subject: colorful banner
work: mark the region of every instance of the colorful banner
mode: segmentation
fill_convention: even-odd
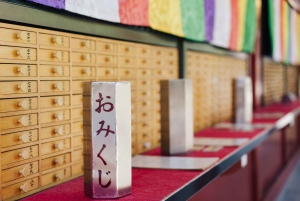
[[[206,41],[211,41],[213,38],[213,34],[214,20],[215,4],[215,0],[204,0],[205,12],[205,22],[206,28],[205,26],[206,34]]]
[[[242,37],[244,39],[243,42],[243,48],[238,50],[242,50],[244,52],[249,52],[249,53],[253,52],[255,44],[256,35],[257,29],[257,14],[256,10],[255,1],[253,0],[247,0],[247,3],[245,11],[246,11],[244,30],[244,34],[239,37]]]
[[[148,9],[148,0],[119,0],[119,6],[120,22],[123,24],[133,25],[140,26],[148,26],[149,28]]]
[[[29,1],[45,5],[46,6],[47,6],[59,9],[65,9],[65,0],[27,0]]]

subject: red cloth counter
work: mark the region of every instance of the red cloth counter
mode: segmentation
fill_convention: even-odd
[[[264,130],[257,130],[249,132],[215,129],[211,128],[203,130],[195,134],[195,136],[208,137],[248,138],[251,140],[239,147],[226,147],[216,152],[209,152],[195,151],[191,153],[180,155],[182,157],[219,157],[220,159],[215,165],[204,171],[170,170],[146,169],[132,168],[132,194],[118,199],[119,201],[136,200],[185,200],[190,197],[195,193],[224,172],[239,160],[241,156],[253,150],[259,145],[267,139],[270,135],[276,131],[275,127]],[[31,196],[23,199],[24,201],[39,200],[47,201],[48,200],[54,201],[79,200],[94,200],[84,196],[83,185],[83,177],[79,177],[79,178],[72,180]],[[276,104],[259,110],[259,113],[268,112],[282,112],[286,114],[290,112],[298,113],[300,108],[300,102],[285,105]],[[262,123],[262,122],[274,124],[280,119],[278,117],[273,119],[254,119],[253,122]],[[160,148],[158,148],[144,153],[147,155],[160,155]]]

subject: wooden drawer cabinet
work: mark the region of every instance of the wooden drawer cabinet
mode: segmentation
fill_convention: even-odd
[[[12,77],[29,78],[27,79],[35,78],[37,75],[37,67],[36,65],[32,65],[14,64],[0,64],[0,70],[1,74],[0,77]]]
[[[152,95],[152,91],[150,90],[144,89],[146,90],[138,90],[137,93],[137,98],[138,100],[151,99]]]
[[[69,92],[70,90],[70,82],[68,81],[41,81],[40,84],[40,89],[41,93],[58,92]]]
[[[117,56],[111,55],[104,55],[98,54],[97,57],[97,63],[102,66],[117,66],[118,64],[118,60]]]
[[[18,115],[14,116],[2,117],[1,120],[1,129],[3,130],[17,128],[25,128],[29,126],[33,126],[38,124],[38,115],[34,113],[35,114]]]
[[[18,61],[17,60],[23,61],[24,60],[32,61],[36,61],[37,59],[37,49],[33,48],[18,47],[0,46],[0,59],[14,60]]]
[[[37,86],[37,82],[35,81],[16,81],[14,82],[0,82],[0,93],[1,95],[16,94],[24,94],[35,93],[38,91]]]
[[[33,174],[38,172],[39,170],[38,161],[34,161],[36,162],[33,162],[25,164],[15,167],[3,170],[2,169],[1,177],[2,175],[1,179],[2,183],[3,183],[14,180],[26,177]]]
[[[143,111],[136,113],[138,114],[137,117],[137,121],[144,121],[151,120],[152,116],[152,112],[150,111]]]
[[[84,167],[83,163],[80,163],[73,165],[72,170],[72,174],[74,175],[83,174]]]
[[[98,40],[97,43],[97,49],[99,52],[110,53],[115,53],[113,54],[117,53],[118,49],[118,47],[117,43],[112,42],[114,41],[102,40]]]
[[[36,33],[31,31],[22,30],[14,29],[2,28],[1,26],[0,31],[0,45],[2,41],[3,42],[17,43],[24,44],[36,44],[37,40]]]
[[[152,83],[151,80],[147,79],[139,79],[139,78],[138,76],[137,84],[136,88],[139,89],[147,89],[152,87]]]
[[[82,148],[83,144],[83,135],[81,135],[73,137],[73,146],[76,147],[80,147],[81,146]]]
[[[119,56],[119,65],[121,68],[126,67],[137,67],[137,58],[133,57],[123,56]]]
[[[73,127],[73,134],[82,133],[83,133],[83,122],[74,122],[73,125],[72,129]]]
[[[28,98],[10,99],[4,99],[0,100],[0,112],[12,112],[17,111],[32,110],[36,110],[38,107],[38,102],[37,97],[32,97]]]
[[[74,163],[78,162],[82,162],[83,160],[83,150],[82,149],[78,149],[80,150],[73,151],[73,162],[76,162]]]
[[[142,79],[145,78],[151,78],[152,74],[152,70],[140,69],[142,70],[137,70],[137,74],[138,78]]]
[[[41,180],[42,182],[41,186],[42,185],[43,186],[55,183],[63,180],[66,179],[71,176],[71,172],[70,167],[69,167],[56,171],[43,175]]]
[[[71,163],[71,153],[65,153],[67,154],[63,154],[56,156],[44,159],[41,162],[41,170],[44,171],[53,168],[59,167],[59,166]]]
[[[41,97],[40,100],[40,107],[41,109],[52,108],[56,108],[70,106],[70,96],[66,95],[67,96],[53,96]]]
[[[68,51],[57,50],[41,49],[40,48],[40,52],[39,59],[40,61],[51,62],[60,62],[64,63],[69,62],[70,56]]]
[[[29,143],[34,142],[38,140],[38,130],[36,129],[32,130],[18,132],[6,134],[2,134],[1,137],[1,147],[3,148],[18,145],[24,144],[26,147],[26,143]]]
[[[95,79],[96,77],[96,67],[83,67],[73,66],[72,69],[72,76],[74,80],[74,78],[77,79]]]
[[[69,77],[70,75],[70,68],[69,66],[55,65],[40,65],[39,72],[41,77],[55,77],[53,78],[60,77]]]
[[[149,100],[144,100],[140,101],[137,101],[137,109],[140,110],[151,110],[152,106],[151,108],[152,105],[152,102]]]
[[[119,53],[122,54],[126,54],[135,55],[137,52],[137,48],[135,47],[136,46],[129,43],[127,44],[121,44],[123,43],[119,44]]]
[[[59,47],[68,48],[70,46],[69,41],[69,37],[59,35],[41,34],[39,36],[39,41],[40,45],[54,47]]]
[[[149,57],[153,55],[153,51],[151,47],[149,46],[138,46],[137,49],[137,55],[140,57]]]
[[[87,64],[96,64],[96,55],[91,53],[76,52],[72,52],[72,62],[76,63]]]
[[[72,106],[75,107],[82,107],[83,105],[83,96],[81,95],[73,95],[72,98]]]
[[[70,120],[70,110],[57,110],[59,111],[55,111],[43,112],[41,114],[41,122],[42,124],[49,123],[59,122],[61,121]]]
[[[7,164],[13,163],[26,160],[27,159],[33,158],[39,156],[38,144],[33,146],[27,147],[10,151],[4,152],[2,154],[2,166],[6,165]]]
[[[65,124],[61,125],[57,125],[55,126],[45,127],[41,128],[41,130],[40,135],[41,139],[47,139],[71,134],[71,125],[69,124]]]
[[[81,50],[92,50],[94,51],[96,47],[96,42],[93,40],[87,39],[71,38],[72,49]]]
[[[124,79],[129,79],[136,78],[136,69],[124,68],[120,69],[119,68],[119,73],[121,78]]]
[[[103,67],[99,68],[98,69],[98,78],[111,79],[116,79],[118,75],[118,70],[119,69],[110,67],[104,68],[105,67],[101,68]]]
[[[147,121],[142,122],[138,123],[137,130],[138,128],[138,132],[145,130],[149,130],[151,127],[150,123]]]
[[[18,195],[26,193],[30,191],[38,188],[39,186],[39,181],[38,177],[36,177],[18,183],[10,186],[4,187],[2,191],[2,197],[5,201],[5,199],[11,198]]]
[[[58,140],[46,143],[43,143],[41,146],[41,155],[44,155],[58,152],[72,148],[71,147],[71,139],[69,138],[65,138],[67,139]]]
[[[153,66],[153,62],[152,59],[148,58],[137,58],[137,63],[138,67],[143,68],[151,68]]]

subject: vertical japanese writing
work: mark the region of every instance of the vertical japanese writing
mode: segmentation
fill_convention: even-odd
[[[27,67],[28,76],[31,76],[31,66],[29,64]]]
[[[30,49],[27,49],[27,59],[30,59]]]
[[[32,159],[33,155],[33,151],[31,146],[30,148],[30,156]]]
[[[33,163],[32,162],[28,165],[30,165],[30,174],[31,174],[35,173],[33,171]]]
[[[35,186],[34,185],[34,180],[32,179],[31,178],[30,183],[31,187]]]
[[[27,42],[30,42],[30,32],[27,32]]]
[[[29,98],[28,101],[29,105],[29,109],[32,109],[32,98]]]
[[[32,125],[32,117],[30,113],[28,116],[28,120],[29,126]]]
[[[27,82],[28,93],[29,92],[31,92],[31,82]]]
[[[29,141],[32,141],[32,131],[29,131]]]

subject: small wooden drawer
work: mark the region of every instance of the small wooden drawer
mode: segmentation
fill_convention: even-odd
[[[137,104],[138,109],[137,107],[138,110],[144,109],[142,110],[147,110],[151,109],[152,103],[152,101],[150,100],[141,100],[143,101],[138,101]]]
[[[45,127],[41,128],[41,130],[40,135],[41,139],[45,139],[54,138],[60,136],[67,135],[71,134],[71,125],[69,124],[62,124],[64,125],[59,125],[55,126]]]
[[[82,94],[83,92],[83,81],[72,81],[72,93],[78,93]]]
[[[159,89],[160,87],[160,81],[162,80],[157,79],[153,79],[152,82],[152,87],[156,89]]]
[[[140,57],[148,56],[146,57],[148,57],[153,55],[153,51],[151,47],[149,46],[138,46],[137,49],[137,55]]]
[[[137,90],[137,98],[138,100],[151,99],[152,95],[152,91],[150,90],[146,90],[148,89],[144,90]]]
[[[38,76],[37,75],[37,66],[35,65],[10,64],[0,64],[0,70],[1,74],[0,76],[3,77],[24,77],[29,78]]]
[[[165,68],[166,66],[166,61],[163,59],[154,59],[153,62],[153,67],[156,68]]]
[[[100,67],[102,68],[98,68],[98,77],[105,78],[109,78],[113,79],[117,78],[118,74],[118,70],[119,69],[110,67],[104,68]]]
[[[37,50],[34,48],[16,47],[0,46],[0,59],[17,60],[26,60],[33,61],[37,60]]]
[[[70,110],[59,110],[57,111],[41,112],[41,122],[42,124],[47,123],[59,122],[61,121],[70,120]]]
[[[42,160],[41,163],[41,170],[44,171],[53,168],[59,167],[59,166],[67,164],[71,162],[71,153],[67,153],[65,154],[64,154],[48,158]]]
[[[118,70],[120,71],[119,72],[121,79],[128,78],[128,79],[133,78],[137,77],[136,76],[136,69],[132,69],[122,68]]]
[[[73,145],[74,147],[78,147],[83,146],[83,135],[81,135],[73,137]]]
[[[91,64],[96,64],[96,55],[91,53],[74,52],[72,52],[72,62],[74,63]]]
[[[127,67],[137,67],[137,58],[133,57],[123,56],[119,56],[119,64],[120,68]]]
[[[70,53],[68,51],[56,50],[40,49],[40,55],[39,57],[40,61],[55,62],[69,62]]]
[[[136,46],[129,44],[119,44],[119,53],[122,54],[126,54],[135,55],[137,53],[137,49]]]
[[[27,160],[25,159],[33,158],[39,156],[38,144],[33,146],[27,147],[10,151],[4,152],[3,152],[1,156],[2,156],[2,166],[8,164],[17,162]]]
[[[40,84],[40,90],[42,93],[53,92],[69,92],[70,90],[70,81],[58,81],[55,80],[51,81],[41,81]]]
[[[152,111],[142,111],[138,112],[138,119],[136,120],[140,121],[147,120],[147,119],[151,119],[152,117]]]
[[[72,98],[72,106],[74,107],[75,105],[75,107],[79,106],[82,107],[83,105],[83,96],[81,95],[73,95]]]
[[[83,122],[77,122],[73,123],[73,127],[72,125],[73,130],[73,134],[78,133],[83,133]]]
[[[96,67],[81,67],[73,66],[72,69],[72,76],[74,80],[74,78],[83,79],[92,79],[96,77]]]
[[[70,167],[66,167],[66,168],[56,171],[43,175],[41,179],[41,183],[42,183],[41,185],[43,186],[56,183],[57,182],[59,182],[65,179],[70,177],[71,176],[71,172]]]
[[[43,143],[41,146],[41,155],[44,155],[58,152],[72,148],[71,147],[71,139],[69,138],[65,138],[67,139],[58,140],[46,143]]]
[[[97,57],[97,62],[99,65],[108,66],[117,66],[118,64],[118,60],[117,56],[109,55],[104,55],[98,54]]]
[[[34,32],[22,30],[10,29],[4,28],[0,28],[0,41],[7,42],[19,43],[26,44],[36,44],[37,40],[36,39],[36,33]]]
[[[140,143],[146,141],[151,141],[152,137],[152,132],[149,132],[149,130],[144,130],[146,131],[139,131],[139,132],[137,136],[137,141]]]
[[[93,40],[87,39],[71,38],[72,49],[83,50],[95,50],[96,46],[96,42]]]
[[[82,162],[83,160],[83,149],[78,149],[80,150],[73,151],[73,163],[78,162]]]
[[[40,45],[50,46],[55,47],[61,47],[68,48],[70,46],[69,41],[69,37],[57,35],[41,34],[39,36],[39,41]]]
[[[0,111],[3,112],[23,111],[26,110],[36,110],[38,107],[38,103],[37,97],[32,97],[28,98],[12,99],[4,99],[0,100]]]
[[[138,128],[137,126],[138,132],[145,130],[147,130],[151,129],[151,125],[150,125],[149,121],[146,121],[138,123]]]
[[[38,172],[39,168],[38,165],[38,161],[34,161],[36,162],[33,162],[25,164],[19,166],[4,170],[3,169],[1,173],[2,177],[1,179],[2,183],[3,183],[14,180],[26,177],[33,174]]]
[[[19,145],[23,144],[25,145],[28,143],[34,142],[38,140],[38,130],[36,129],[32,130],[31,130],[19,132],[6,134],[2,134],[1,137],[1,147],[3,148],[11,146]]]
[[[152,70],[140,69],[139,70],[138,68],[137,73],[138,78],[148,78],[152,76]]]
[[[82,121],[83,117],[83,108],[74,108],[76,109],[72,109],[72,114],[73,120],[77,120],[78,122],[78,120]]]
[[[148,89],[152,87],[152,85],[151,80],[147,79],[140,79],[142,80],[137,80],[137,89]]]
[[[146,67],[151,68],[153,65],[153,60],[150,58],[139,58],[141,57],[137,58],[137,63],[138,67]]]
[[[74,175],[83,174],[84,167],[83,163],[80,163],[73,165],[72,170],[72,174]]]
[[[4,187],[2,191],[2,199],[5,200],[9,198],[23,194],[30,191],[38,188],[39,186],[39,179],[40,178],[36,177],[11,185],[11,186]]]
[[[1,129],[3,130],[17,128],[25,128],[29,126],[32,126],[37,125],[38,121],[38,115],[36,114],[25,114],[27,115],[22,115],[3,117],[1,119]]]
[[[156,89],[153,89],[152,92],[152,100],[160,100],[160,90]]]
[[[14,82],[0,82],[0,94],[4,95],[7,94],[21,94],[32,93],[36,93],[38,89],[37,88],[37,82],[35,81],[18,81]]]
[[[162,70],[153,70],[153,77],[157,77],[170,78],[176,78],[177,76],[177,71],[175,70],[164,69]]]
[[[101,52],[110,53],[116,53],[118,51],[118,47],[117,43],[115,43],[112,41],[102,41],[98,40],[97,43],[97,51]]]
[[[53,65],[40,65],[39,72],[41,77],[69,77],[70,75],[70,68],[69,66]]]
[[[41,109],[52,108],[57,108],[61,107],[70,106],[70,96],[66,95],[67,96],[53,96],[41,97],[40,100],[40,107]]]

